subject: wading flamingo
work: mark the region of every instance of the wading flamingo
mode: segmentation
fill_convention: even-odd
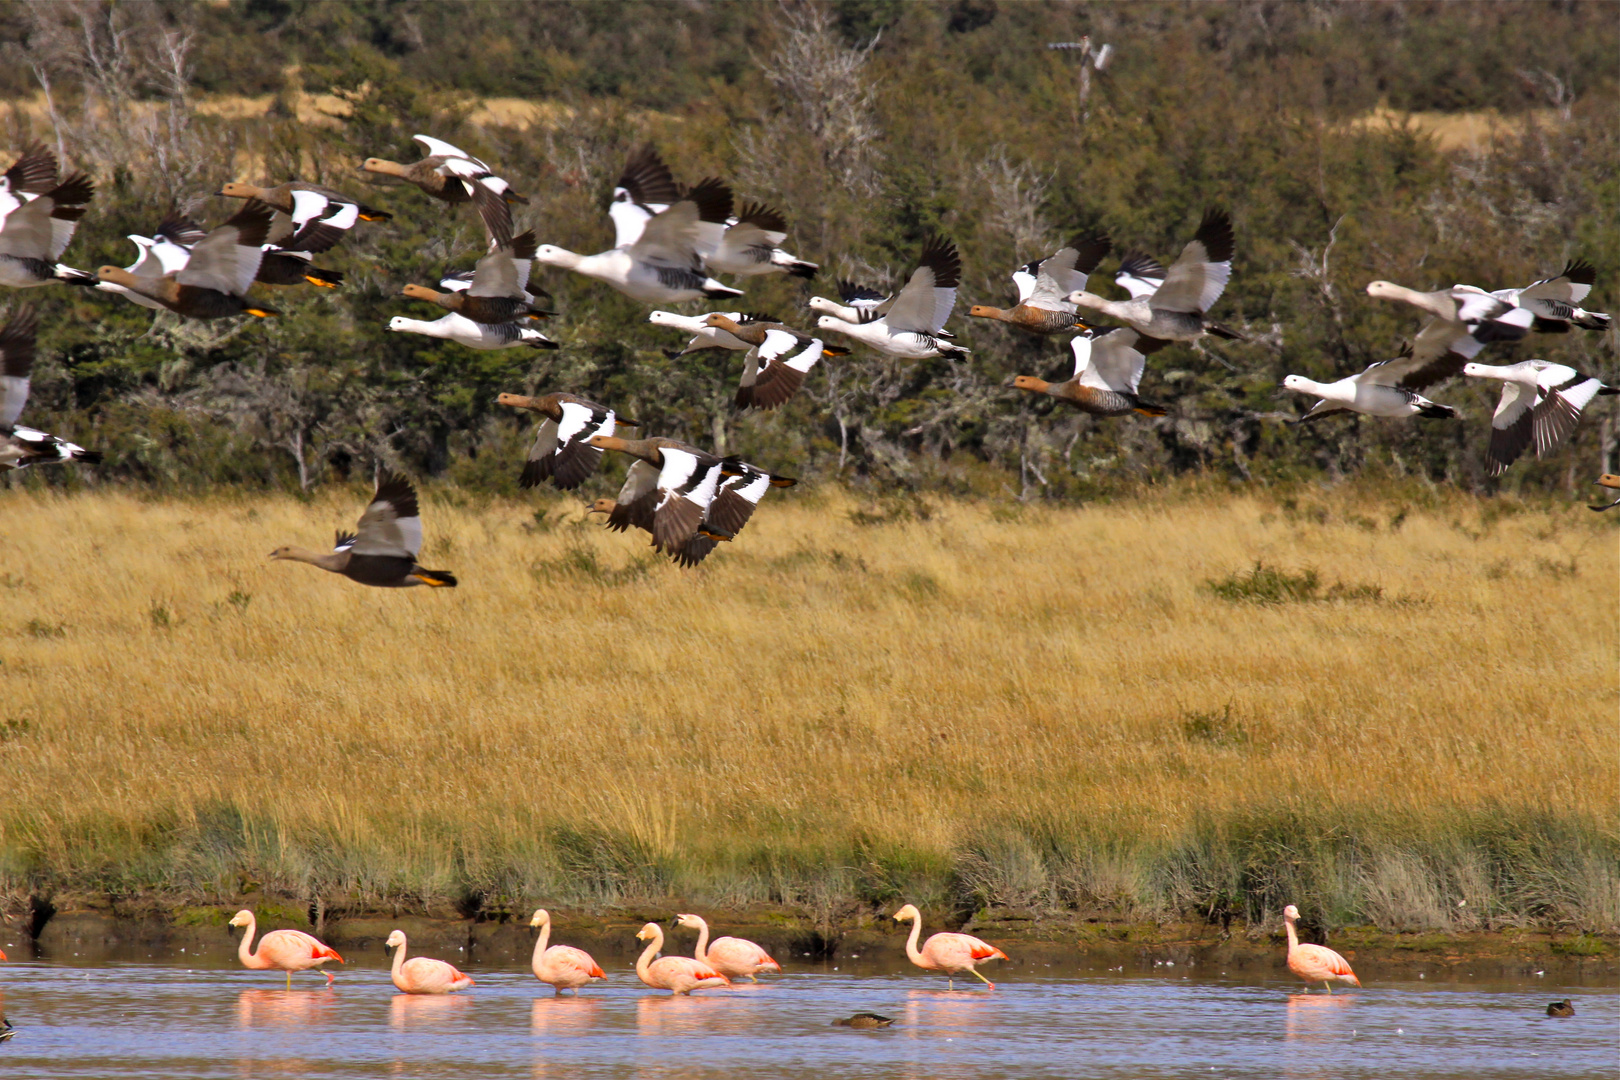
[[[532,969],[537,979],[554,987],[559,994],[562,989],[576,989],[594,979],[605,979],[605,973],[588,953],[580,949],[564,945],[548,946],[551,930],[551,917],[545,909],[536,909],[529,926],[541,928],[532,958]]]
[[[243,967],[254,970],[277,969],[287,972],[286,988],[290,990],[291,973],[319,966],[330,960],[345,961],[337,952],[311,935],[297,930],[285,929],[268,932],[259,941],[256,953],[250,950],[256,931],[256,919],[251,911],[242,909],[229,921],[229,927],[246,927],[238,952]],[[332,973],[322,970],[330,987],[333,981]]]
[[[475,981],[448,963],[424,957],[405,959],[407,940],[403,932],[397,929],[391,932],[385,943],[386,948],[396,949],[390,975],[396,988],[407,994],[446,994],[472,987]]]
[[[953,975],[965,971],[970,972],[994,990],[994,983],[975,970],[975,963],[988,959],[1009,959],[1001,950],[975,937],[965,934],[944,932],[930,936],[919,951],[917,944],[921,926],[920,912],[914,905],[906,904],[892,917],[897,921],[912,921],[912,927],[906,946],[907,957],[917,966],[929,970],[942,970],[948,974],[948,987],[954,988]]]
[[[1322,981],[1331,995],[1331,981],[1338,981],[1359,987],[1360,983],[1346,960],[1338,953],[1323,946],[1299,943],[1296,927],[1299,912],[1296,906],[1288,904],[1283,913],[1288,943],[1287,962],[1288,969],[1307,983]]]
[[[781,973],[780,965],[753,941],[727,936],[709,942],[710,930],[705,920],[696,915],[680,914],[677,918],[678,926],[699,929],[699,936],[693,956],[729,978],[746,977],[757,983],[756,972],[769,969]]]
[[[656,923],[646,923],[636,936],[640,940],[649,942],[636,962],[636,973],[643,983],[655,989],[667,989],[676,995],[688,995],[693,989],[712,988],[731,985],[728,979],[707,964],[691,958],[671,956],[653,959],[664,944],[664,933]]]

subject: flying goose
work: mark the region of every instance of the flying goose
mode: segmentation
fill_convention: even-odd
[[[392,219],[392,214],[371,207],[348,195],[323,186],[299,181],[290,181],[273,187],[265,187],[239,182],[226,182],[217,193],[221,196],[244,199],[256,199],[269,205],[280,215],[272,228],[271,238],[273,242],[279,239],[278,229],[288,223],[295,210],[295,192],[313,193],[334,204],[350,204],[356,207],[359,220],[369,222],[386,222]]]
[[[786,273],[805,279],[813,278],[819,269],[818,264],[801,260],[783,250],[780,246],[786,238],[786,225],[781,212],[763,205],[748,203],[735,215],[727,219],[724,230],[711,250],[703,251],[708,270],[743,277],[774,273]]]
[[[137,248],[140,257],[125,270],[135,276],[153,281],[184,268],[190,257],[192,247],[206,236],[206,231],[185,215],[172,211],[161,223],[152,238],[131,234],[127,237]],[[141,306],[156,310],[164,310],[164,306],[156,300],[109,281],[98,280],[94,287],[99,290],[119,295]]]
[[[818,320],[818,328],[841,333],[888,355],[902,359],[917,360],[938,356],[965,357],[969,350],[944,342],[941,332],[954,307],[956,290],[960,280],[960,257],[953,242],[933,236],[926,244],[918,266],[884,313],[866,312],[859,323],[850,323],[835,315],[823,315]]]
[[[647,319],[652,324],[674,328],[693,335],[683,350],[671,353],[672,358],[709,349],[723,349],[733,351],[746,351],[755,347],[751,343],[707,322],[712,315],[720,315],[741,326],[784,327],[778,320],[760,313],[712,312],[694,316],[687,316],[655,309]]]
[[[282,546],[268,557],[308,563],[366,585],[382,587],[406,587],[419,585],[454,587],[458,582],[451,572],[424,569],[416,561],[423,537],[416,492],[405,476],[389,472],[379,472],[374,496],[358,521],[355,533],[338,532],[333,553],[321,554],[294,546]]]
[[[526,288],[529,267],[536,250],[535,233],[528,231],[515,238],[510,245],[496,245],[477,262],[473,275],[465,288],[441,292],[413,284],[404,285],[403,294],[414,299],[426,300],[479,323],[498,324],[529,318],[548,318],[556,313],[534,305],[534,296]]]
[[[1533,312],[1515,306],[1476,287],[1458,284],[1448,289],[1421,292],[1384,280],[1374,280],[1366,286],[1367,295],[1377,298],[1406,303],[1427,313],[1442,323],[1467,326],[1482,342],[1517,340],[1529,332],[1534,318]]]
[[[810,337],[779,324],[742,324],[724,314],[712,313],[703,320],[706,326],[748,346],[745,368],[734,403],[738,409],[753,407],[770,410],[788,401],[802,384],[805,377],[823,355],[838,356],[848,355],[848,348],[824,346],[820,339]],[[802,350],[796,356],[787,356],[794,348]]]
[[[770,474],[736,457],[727,457],[721,464],[722,479],[697,531],[689,541],[671,555],[675,562],[686,567],[696,566],[722,541],[734,540],[764,496],[772,487],[794,487],[798,481],[793,478]],[[604,507],[598,505],[595,509],[605,509],[611,514],[612,506]]]
[[[588,443],[594,435],[613,436],[618,424],[639,427],[636,421],[616,417],[614,410],[570,393],[555,393],[537,397],[500,393],[497,404],[539,412],[546,418],[540,425],[520,477],[522,488],[532,488],[549,479],[561,490],[575,489],[595,471],[604,451]]]
[[[23,185],[29,183],[29,173],[38,171],[33,162],[29,162],[15,188],[4,193],[6,200],[18,202],[0,221],[0,287],[29,288],[57,282],[84,285],[94,284],[94,276],[56,262],[71,241],[77,225],[94,193],[94,185],[84,173],[75,173],[43,193],[30,194]],[[26,164],[19,160],[13,171]]]
[[[1076,335],[1070,342],[1075,359],[1074,374],[1068,382],[1055,384],[1030,376],[1017,376],[1012,383],[1016,388],[1049,395],[1082,411],[1101,416],[1119,416],[1133,411],[1148,416],[1165,416],[1164,407],[1141,400],[1137,392],[1147,356],[1168,344],[1162,339],[1147,337],[1130,328],[1111,328],[1100,331],[1087,331]]]
[[[1492,420],[1492,436],[1486,453],[1489,474],[1500,475],[1534,442],[1537,458],[1545,456],[1573,431],[1583,410],[1595,396],[1620,394],[1620,389],[1567,366],[1534,359],[1504,366],[1469,363],[1461,370],[1468,377],[1497,379],[1503,381],[1503,391]]]
[[[541,245],[534,258],[542,264],[568,269],[606,283],[635,300],[648,304],[673,303],[700,298],[740,297],[743,293],[708,276],[702,257],[700,225],[724,223],[730,214],[731,192],[718,180],[706,179],[692,189],[681,192],[667,205],[646,200],[664,198],[670,194],[661,184],[668,169],[654,169],[640,156],[651,148],[644,148],[629,164],[616,189],[610,212],[616,231],[616,247],[588,257],[553,245]],[[649,176],[658,183],[655,195],[649,195],[642,186]],[[653,154],[652,164],[661,165]]]
[[[0,471],[12,471],[33,465],[77,461],[94,465],[102,461],[102,453],[88,450],[49,434],[16,424],[29,395],[31,371],[36,349],[37,314],[32,306],[21,306],[0,331]]]
[[[515,192],[505,180],[494,175],[489,166],[447,142],[419,134],[412,139],[422,146],[426,155],[421,161],[406,165],[379,158],[367,158],[361,168],[382,183],[406,182],[414,185],[429,195],[451,205],[471,201],[479,213],[491,238],[500,245],[512,242],[512,219],[508,203],[527,204],[528,200]]]
[[[1620,491],[1620,475],[1612,474],[1603,474],[1593,484],[1607,489]],[[1608,504],[1589,506],[1589,509],[1596,511],[1604,511],[1620,504],[1620,496],[1615,501]]]
[[[411,333],[453,341],[467,347],[482,350],[495,350],[519,346],[526,346],[537,349],[559,349],[559,344],[538,331],[514,322],[491,324],[477,322],[452,312],[430,322],[399,316],[391,317],[388,326],[389,331]]]
[[[609,529],[620,532],[633,525],[652,533],[654,549],[674,554],[695,535],[717,490],[721,477],[722,459],[679,441],[666,438],[626,440],[612,436],[595,435],[588,438],[589,445],[604,450],[616,450],[635,457],[606,524]]]
[[[170,310],[193,319],[211,320],[245,313],[260,317],[278,314],[275,310],[247,299],[246,294],[256,277],[264,253],[262,248],[273,211],[265,204],[250,200],[238,213],[194,245],[186,265],[178,271],[155,279],[142,277],[121,268],[104,266],[98,270],[98,277],[153,300]]]
[[[1604,330],[1610,325],[1611,315],[1586,311],[1577,305],[1588,296],[1595,281],[1595,271],[1591,264],[1583,260],[1568,262],[1559,276],[1537,281],[1522,289],[1506,289],[1494,291],[1491,295],[1511,305],[1528,310],[1535,317],[1531,330],[1543,333],[1564,333],[1573,324],[1589,330]]]
[[[1001,321],[1037,334],[1050,334],[1074,328],[1085,329],[1085,325],[1076,317],[1076,305],[1067,299],[1071,293],[1085,290],[1088,277],[1110,250],[1111,242],[1105,234],[1093,233],[1079,236],[1049,257],[1031,262],[1014,271],[1012,277],[1019,294],[1019,303],[1013,308],[1005,310],[988,305],[973,305],[968,312],[968,316]]]
[[[359,207],[356,203],[335,201],[318,192],[299,190],[292,193],[294,208],[290,214],[273,213],[270,230],[255,280],[266,284],[284,286],[308,283],[323,287],[335,288],[343,281],[343,274],[335,270],[316,268],[311,265],[314,256],[330,250],[359,219]]]
[[[1217,303],[1229,280],[1235,241],[1230,217],[1224,210],[1213,208],[1207,210],[1193,239],[1184,248],[1175,263],[1163,275],[1161,284],[1149,291],[1158,264],[1142,255],[1128,254],[1120,271],[1141,293],[1127,285],[1133,297],[1126,301],[1111,301],[1084,290],[1071,292],[1066,298],[1069,303],[1095,310],[1130,325],[1144,335],[1170,341],[1190,342],[1209,334],[1231,340],[1241,340],[1241,335],[1206,319],[1204,314]],[[1136,272],[1126,275],[1126,265]]]
[[[841,279],[836,285],[841,303],[813,296],[807,303],[811,309],[849,323],[860,323],[887,312],[894,300],[894,295],[883,293],[873,288]]]
[[[1439,358],[1417,354],[1411,345],[1401,355],[1391,360],[1375,362],[1359,373],[1325,384],[1297,375],[1288,375],[1283,382],[1284,387],[1295,392],[1313,394],[1321,399],[1297,422],[1306,424],[1337,413],[1357,413],[1385,417],[1403,417],[1417,415],[1430,419],[1455,418],[1459,415],[1454,408],[1433,402],[1418,392],[1448,377],[1452,367],[1451,353],[1443,354]]]
[[[50,191],[57,186],[58,160],[43,144],[36,143],[25,148],[21,155],[0,177],[0,224],[12,212],[33,199]]]

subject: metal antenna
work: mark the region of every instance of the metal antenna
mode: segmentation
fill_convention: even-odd
[[[1105,44],[1095,48],[1087,34],[1078,41],[1046,43],[1049,49],[1078,53],[1080,66],[1078,84],[1078,116],[1082,124],[1089,121],[1089,98],[1091,91],[1091,75],[1094,70],[1098,72],[1105,70],[1112,58],[1114,50],[1112,44]]]

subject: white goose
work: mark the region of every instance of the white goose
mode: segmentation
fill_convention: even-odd
[[[1288,375],[1282,384],[1291,391],[1315,395],[1320,399],[1298,422],[1304,423],[1341,413],[1356,413],[1384,417],[1404,417],[1416,415],[1432,419],[1458,417],[1454,408],[1433,402],[1418,392],[1450,376],[1441,373],[1451,369],[1450,359],[1416,356],[1410,346],[1401,356],[1387,361],[1375,362],[1359,373],[1330,383],[1320,383],[1302,376]]]
[[[1206,319],[1205,314],[1219,299],[1229,281],[1235,243],[1231,219],[1225,211],[1214,208],[1207,210],[1193,239],[1189,241],[1167,273],[1152,260],[1139,254],[1126,255],[1117,281],[1133,293],[1128,301],[1110,301],[1082,289],[1066,296],[1068,303],[1095,310],[1127,324],[1144,335],[1168,341],[1192,342],[1208,334],[1231,340],[1241,340],[1241,335]]]
[[[954,307],[961,267],[959,253],[951,241],[933,236],[926,245],[917,268],[883,314],[863,313],[861,322],[851,323],[836,315],[824,315],[818,319],[818,328],[846,335],[881,352],[901,359],[918,360],[939,356],[964,357],[971,351],[943,341],[942,330]]]
[[[100,463],[102,455],[43,432],[16,424],[28,397],[36,345],[37,315],[32,306],[24,306],[16,311],[0,331],[0,471],[12,471],[33,465],[78,461],[87,464]]]
[[[727,312],[712,312],[694,316],[687,316],[655,309],[649,316],[649,323],[669,327],[693,335],[685,347],[677,356],[709,349],[723,349],[733,351],[744,351],[754,348],[752,344],[737,337],[720,327],[709,325],[706,321],[713,315],[720,315],[733,322],[744,326],[756,324],[779,325],[775,320],[757,313]]]
[[[1469,362],[1461,371],[1468,377],[1497,379],[1503,382],[1503,391],[1492,420],[1492,435],[1487,451],[1488,470],[1492,476],[1502,474],[1533,442],[1539,459],[1561,443],[1574,429],[1584,408],[1598,395],[1620,394],[1620,389],[1568,366],[1535,359],[1501,367]]]
[[[1537,332],[1554,333],[1567,332],[1571,324],[1590,330],[1605,330],[1611,324],[1611,315],[1586,311],[1578,306],[1589,294],[1595,281],[1595,271],[1591,264],[1583,260],[1568,262],[1559,276],[1537,281],[1522,289],[1495,290],[1491,295],[1511,305],[1528,310],[1535,317],[1531,329]]]
[[[615,248],[593,255],[581,255],[554,245],[541,245],[535,255],[536,262],[573,271],[607,283],[633,299],[647,304],[674,303],[701,298],[727,298],[744,294],[707,276],[701,252],[701,223],[724,224],[730,215],[732,198],[729,189],[718,180],[706,179],[688,191],[672,193],[663,182],[669,173],[650,146],[644,148],[632,157],[619,181],[609,212],[616,230]]]
[[[761,204],[745,204],[737,214],[729,218],[713,249],[704,251],[705,262],[711,271],[744,277],[783,272],[804,279],[814,278],[819,268],[817,264],[798,259],[780,247],[786,238],[786,224],[781,212]]]
[[[820,297],[812,297],[807,303],[811,309],[852,324],[861,323],[886,312],[895,300],[894,294],[885,294],[875,289],[848,281],[841,280],[837,284],[841,303]]]
[[[390,319],[388,329],[395,332],[413,333],[452,341],[467,347],[482,350],[494,350],[520,346],[542,349],[558,349],[560,344],[538,331],[520,323],[487,324],[476,322],[452,311],[435,321],[423,321],[397,316]]]
[[[96,276],[56,262],[72,240],[77,225],[94,193],[94,185],[84,173],[74,173],[61,183],[38,195],[8,193],[9,199],[18,202],[0,221],[0,287],[29,288],[57,282],[85,285],[94,283]]]
[[[1534,316],[1529,310],[1521,309],[1477,287],[1459,284],[1447,289],[1421,292],[1384,280],[1374,280],[1365,287],[1369,296],[1408,304],[1430,314],[1434,319],[1452,326],[1466,326],[1483,342],[1517,340],[1529,332]],[[1426,323],[1423,330],[1428,330],[1432,324]]]

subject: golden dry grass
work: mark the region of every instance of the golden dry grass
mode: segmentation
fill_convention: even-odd
[[[690,573],[649,557],[641,540],[582,523],[577,502],[554,502],[538,527],[532,503],[472,503],[456,492],[424,493],[425,565],[455,571],[459,589],[368,590],[312,567],[265,560],[274,545],[317,542],[351,524],[364,497],[356,487],[302,503],[287,496],[158,501],[126,495],[0,492],[2,710],[0,864],[13,889],[30,882],[184,889],[233,888],[237,871],[288,889],[427,896],[470,888],[557,891],[577,872],[604,901],[633,894],[627,876],[724,899],[814,900],[816,873],[845,875],[830,891],[859,896],[977,869],[986,899],[1051,870],[1059,847],[1084,871],[1077,891],[1098,902],[1156,887],[1097,854],[1103,841],[1164,847],[1225,821],[1301,821],[1330,839],[1368,822],[1412,838],[1459,814],[1476,821],[1528,815],[1611,845],[1616,833],[1617,576],[1614,522],[1581,509],[1426,496],[1426,509],[1347,489],[1286,502],[1186,494],[1075,510],[936,504],[927,518],[852,525],[850,495],[802,490],[770,499],[742,538]],[[1381,599],[1268,605],[1220,600],[1206,585],[1256,563],[1318,570],[1324,585],[1378,585]],[[1339,890],[1354,909],[1367,889],[1352,882]]]

